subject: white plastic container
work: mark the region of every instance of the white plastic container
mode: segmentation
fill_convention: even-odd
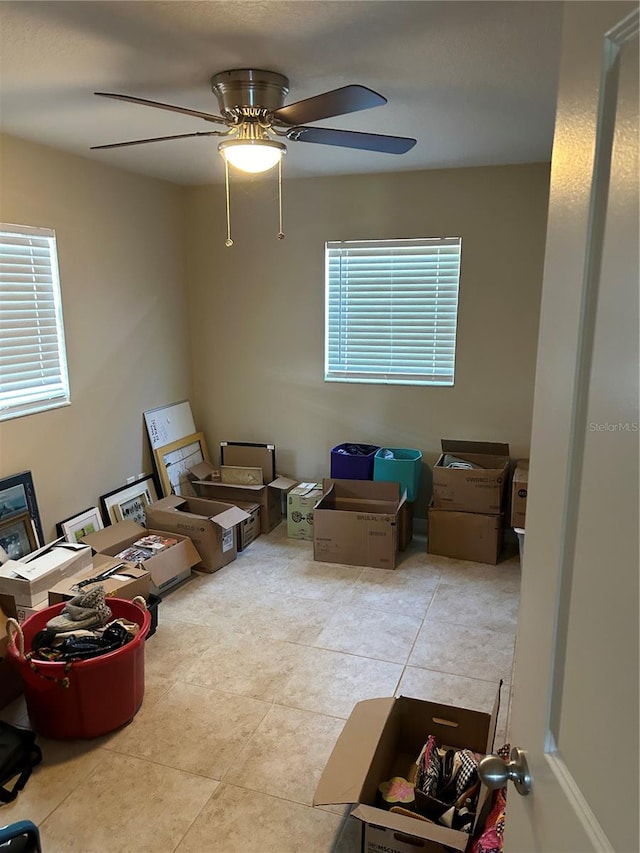
[[[524,553],[524,542],[525,532],[524,528],[513,528],[516,533],[518,537],[519,550],[520,560],[522,561]]]

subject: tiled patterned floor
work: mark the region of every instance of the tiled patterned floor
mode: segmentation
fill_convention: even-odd
[[[44,853],[247,853],[354,853],[359,850],[357,821],[349,818],[342,807],[314,808],[310,805],[319,776],[354,703],[365,698],[401,694],[490,711],[500,678],[505,681],[496,742],[505,740],[521,570],[516,556],[494,567],[427,555],[424,539],[417,535],[395,572],[313,562],[312,543],[287,540],[285,524],[254,542],[237,560],[214,575],[194,574],[188,583],[166,597],[159,608],[159,629],[146,645],[146,691],[143,706],[130,726],[94,741],[58,742],[39,738],[45,758],[15,803],[2,807],[1,824],[27,818],[40,825]],[[0,713],[1,717],[19,725],[29,725],[24,702],[20,699]]]

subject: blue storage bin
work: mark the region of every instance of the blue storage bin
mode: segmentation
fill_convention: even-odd
[[[401,490],[407,490],[407,501],[414,501],[418,494],[420,483],[422,459],[422,451],[413,449],[383,447],[378,449],[374,457],[373,479],[379,481],[400,482]]]
[[[373,466],[375,454],[380,448],[376,445],[352,443],[343,443],[333,448],[331,452],[331,479],[348,479],[373,480]]]

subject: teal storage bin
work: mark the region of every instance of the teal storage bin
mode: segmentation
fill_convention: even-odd
[[[407,490],[407,501],[414,501],[418,494],[420,483],[422,459],[422,451],[413,449],[381,447],[375,454],[373,476],[374,481],[400,482],[401,490]]]

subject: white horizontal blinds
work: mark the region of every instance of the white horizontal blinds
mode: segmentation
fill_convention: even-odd
[[[409,384],[454,385],[454,376],[461,238],[349,242],[330,242],[326,244],[326,269],[327,279],[325,380]]]
[[[17,226],[0,225],[0,419],[19,416],[68,402],[69,394],[54,231],[46,229]]]

